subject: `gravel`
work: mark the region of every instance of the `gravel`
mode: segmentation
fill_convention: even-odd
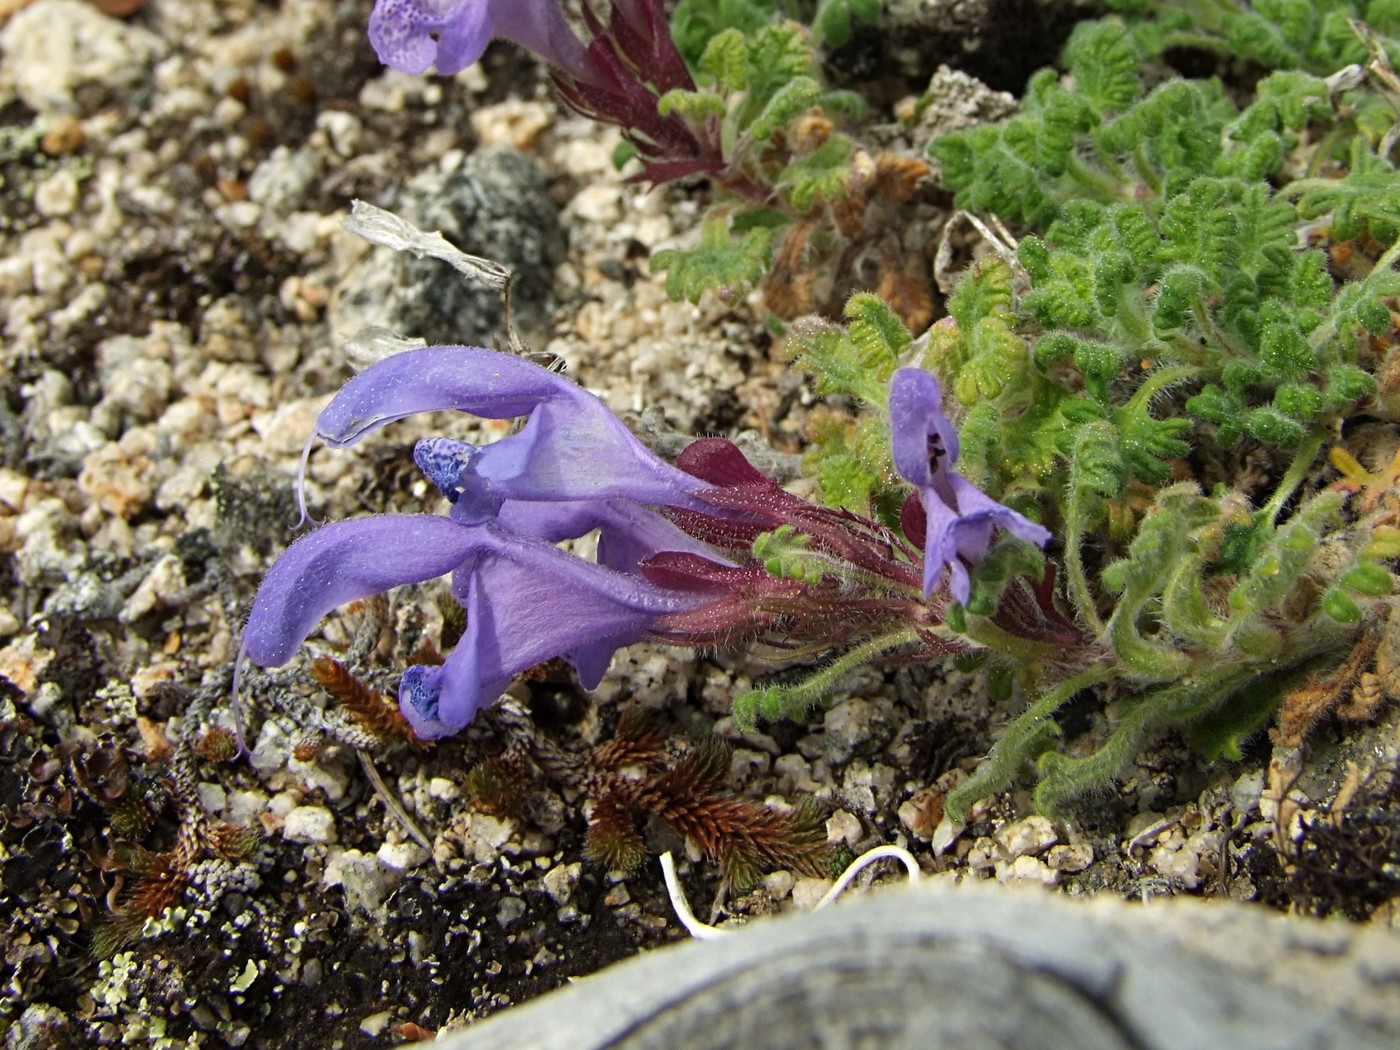
[[[0,1],[0,377],[0,876],[0,1028],[7,1050],[55,1034],[77,1045],[360,1047],[468,1023],[682,935],[651,860],[628,876],[585,858],[589,802],[573,788],[531,775],[516,813],[488,813],[468,802],[467,772],[511,742],[488,718],[428,753],[383,746],[368,754],[302,662],[246,679],[251,759],[227,762],[230,682],[242,618],[263,571],[295,535],[292,478],[316,414],[353,367],[344,342],[369,325],[435,341],[504,343],[500,303],[438,264],[399,258],[341,229],[353,198],[389,206],[518,271],[516,319],[525,338],[661,443],[707,433],[744,437],[776,466],[795,463],[812,394],[777,356],[760,301],[672,303],[645,260],[654,249],[694,243],[707,196],[698,186],[646,190],[612,168],[616,136],[557,109],[538,67],[506,46],[451,81],[383,71],[363,38],[367,5],[313,0],[151,0],[125,21],[81,0]],[[1059,895],[1143,898],[1186,894],[1396,921],[1383,878],[1364,891],[1311,880],[1296,841],[1349,781],[1373,828],[1395,816],[1384,775],[1396,764],[1398,713],[1345,735],[1324,728],[1302,752],[1256,750],[1241,765],[1204,768],[1172,738],[1139,757],[1113,796],[1089,800],[1060,824],[1033,815],[1020,791],[979,804],[965,828],[947,825],[941,806],[1021,701],[990,702],[978,675],[943,665],[853,675],[826,715],[741,738],[728,716],[731,699],[769,669],[741,652],[682,653],[638,645],[591,696],[552,682],[525,687],[539,732],[570,753],[610,738],[623,709],[644,711],[677,746],[717,732],[735,745],[727,788],[750,800],[818,800],[832,841],[851,853],[885,841],[908,845],[934,881],[1035,884]],[[467,419],[404,420],[347,452],[316,451],[307,486],[317,516],[439,509],[408,451],[427,432],[479,439],[503,432]],[[442,591],[429,585],[327,620],[311,648],[349,659],[371,687],[388,689],[418,644],[443,641]],[[695,854],[679,863],[690,900],[728,922],[811,906],[830,882],[777,871],[749,894],[721,894],[717,870]],[[95,961],[150,858],[187,848],[184,881],[149,921]],[[1005,101],[946,71],[951,121],[994,111]],[[923,86],[894,64],[888,106]],[[228,849],[226,823],[261,835],[253,850]],[[648,846],[686,850],[650,827]]]

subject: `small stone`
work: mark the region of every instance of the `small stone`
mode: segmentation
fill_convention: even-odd
[[[70,215],[76,208],[79,198],[79,186],[76,178],[72,172],[65,168],[54,173],[35,187],[34,200],[35,209],[43,216],[52,218]]]
[[[821,900],[834,884],[834,880],[811,877],[804,877],[796,881],[792,887],[791,894],[794,907],[800,910],[809,911]]]
[[[554,117],[551,109],[538,102],[515,100],[508,100],[495,105],[472,108],[470,119],[480,145],[484,148],[510,146],[520,150],[528,150],[543,130],[553,123]]]
[[[826,823],[827,839],[829,844],[843,843],[849,846],[854,846],[864,836],[864,830],[859,820],[845,809],[835,811]]]
[[[786,870],[778,870],[763,877],[760,884],[763,888],[774,901],[779,901],[791,894],[797,880],[791,872]]]
[[[328,801],[337,802],[343,798],[348,788],[349,778],[340,766],[318,760],[304,762],[293,756],[287,766],[288,770],[296,775],[304,786],[308,794],[318,791],[322,792]]]
[[[1091,865],[1094,859],[1094,851],[1092,846],[1088,844],[1054,845],[1046,855],[1045,860],[1048,866],[1057,871],[1064,873],[1073,873],[1085,870]]]
[[[499,818],[480,813],[471,813],[467,833],[464,837],[464,846],[478,863],[495,863],[504,845],[509,841],[516,831],[516,822],[510,818]]]
[[[429,859],[429,853],[416,840],[397,843],[385,843],[381,845],[376,855],[381,864],[392,871],[403,872],[419,867]]]
[[[1230,788],[1230,801],[1233,812],[1237,817],[1245,817],[1257,810],[1264,788],[1264,772],[1261,768],[1241,774]]]
[[[249,200],[263,206],[270,214],[283,215],[297,209],[321,175],[321,163],[317,154],[308,149],[292,150],[285,146],[278,146],[256,168],[248,181],[247,188]]]
[[[525,915],[526,907],[525,901],[517,897],[504,897],[497,903],[496,920],[501,927],[508,927]]]
[[[967,826],[954,822],[946,813],[934,829],[930,838],[930,848],[934,855],[941,855],[954,845],[960,838]]]
[[[227,804],[227,793],[221,785],[209,782],[201,782],[196,786],[201,805],[206,812],[216,815],[222,814]]]
[[[601,185],[588,185],[575,196],[569,206],[569,211],[582,221],[611,227],[621,220],[623,215],[622,192],[617,186]]]
[[[353,909],[371,918],[375,918],[398,877],[384,868],[377,858],[358,850],[345,850],[332,856],[327,863],[322,878],[322,885],[328,888],[342,886],[347,904]]]
[[[254,825],[269,805],[269,798],[266,793],[256,790],[236,790],[228,793],[224,815],[229,822],[246,826]]]
[[[336,841],[336,829],[334,816],[327,808],[316,806],[298,806],[289,812],[284,819],[282,831],[285,838],[291,841],[312,844],[329,844]]]
[[[62,113],[49,122],[41,140],[41,148],[51,156],[61,156],[75,152],[83,146],[86,141],[86,134],[81,122],[72,114]]]
[[[833,766],[844,764],[858,753],[865,752],[881,744],[885,719],[878,706],[860,697],[853,697],[832,707],[824,720],[823,756]]]
[[[939,787],[931,786],[918,791],[898,808],[898,816],[903,826],[914,836],[923,840],[930,840],[944,814],[945,794]]]
[[[581,877],[582,869],[581,863],[574,862],[555,866],[542,877],[541,882],[544,889],[557,904],[562,905],[568,902]]]
[[[457,784],[448,778],[440,777],[432,777],[428,784],[428,792],[430,797],[438,801],[449,802],[453,801],[460,797],[461,791]]]
[[[393,1019],[393,1012],[389,1010],[382,1010],[366,1017],[360,1022],[359,1030],[369,1038],[376,1039],[383,1033]]]
[[[181,557],[168,553],[160,559],[128,598],[118,616],[120,622],[130,624],[158,608],[173,606],[177,598],[187,587]]]
[[[316,127],[325,132],[331,148],[339,157],[348,158],[355,155],[363,129],[362,122],[354,114],[340,110],[323,110],[316,117]]]
[[[997,866],[996,878],[1002,885],[1013,886],[1053,887],[1059,882],[1059,873],[1034,856],[1024,855],[1007,864]]]
[[[4,52],[6,72],[12,80],[14,93],[32,110],[42,113],[72,112],[80,107],[75,93],[86,85],[97,88],[104,99],[133,98],[142,82],[149,79],[153,63],[168,50],[161,37],[143,28],[107,17],[85,0],[39,0],[18,11],[0,33],[0,51]]]
[[[1020,857],[1042,853],[1058,842],[1058,836],[1049,820],[1042,816],[1033,815],[999,829],[994,838],[1004,861],[1013,861]]]
[[[103,512],[124,519],[129,519],[146,506],[153,494],[151,486],[151,463],[145,454],[129,452],[124,439],[121,444],[109,443],[86,455],[78,480],[79,488],[94,501]]]

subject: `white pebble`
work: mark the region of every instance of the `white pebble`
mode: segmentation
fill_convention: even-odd
[[[826,822],[827,841],[832,844],[843,843],[853,847],[862,837],[864,833],[861,823],[855,816],[843,809],[835,812]]]
[[[541,882],[544,889],[557,904],[562,905],[568,902],[582,874],[582,865],[577,862],[555,866],[541,878]]]
[[[433,799],[446,802],[452,801],[460,797],[460,789],[452,780],[442,777],[431,777],[428,786],[428,793]]]
[[[1046,855],[1046,862],[1052,869],[1066,873],[1079,872],[1089,867],[1094,859],[1093,847],[1088,844],[1074,844],[1070,845],[1057,845],[1051,848]]]
[[[286,815],[282,829],[284,837],[291,841],[315,844],[328,844],[336,841],[336,828],[333,814],[327,808],[316,806],[297,806]]]
[[[800,910],[811,910],[821,899],[833,885],[833,880],[811,877],[805,877],[796,881],[792,888],[791,895],[794,906]]]
[[[996,833],[995,838],[1003,860],[1012,861],[1024,856],[1039,854],[1057,843],[1058,836],[1049,820],[1039,815],[1033,815],[1002,828]]]
[[[1048,867],[1044,862],[1033,856],[1020,856],[1010,863],[998,866],[996,872],[997,881],[1004,885],[1016,887],[1028,886],[1039,887],[1053,887],[1059,882],[1059,873]]]
[[[79,197],[79,186],[76,178],[72,172],[65,168],[58,171],[41,182],[35,187],[34,204],[37,211],[45,217],[57,217],[69,215],[76,209]]]
[[[376,855],[380,863],[392,871],[401,872],[411,870],[425,863],[429,858],[428,852],[417,842],[410,841],[397,843],[384,843],[378,850]]]

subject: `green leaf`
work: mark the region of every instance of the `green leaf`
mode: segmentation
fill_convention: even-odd
[[[699,121],[712,117],[723,117],[726,111],[725,101],[718,95],[710,92],[675,89],[662,95],[657,102],[657,110],[660,116],[667,117],[674,113],[694,121]]]
[[[1077,89],[1099,113],[1123,110],[1131,104],[1142,89],[1141,60],[1132,37],[1122,25],[1107,21],[1080,22],[1073,32],[1063,54],[1063,62],[1074,77]]]
[[[782,86],[768,98],[763,108],[745,130],[756,140],[765,141],[792,119],[809,108],[821,93],[821,85],[810,76],[798,76]]]
[[[801,213],[825,201],[834,201],[844,197],[850,175],[849,162],[852,147],[849,138],[840,134],[832,134],[815,151],[797,156],[784,170],[778,181],[789,203]]]
[[[727,224],[722,217],[706,221],[699,246],[692,250],[664,249],[652,254],[651,263],[653,271],[667,270],[666,291],[672,299],[685,299],[697,304],[705,291],[713,291],[726,299],[736,299],[764,278],[768,270],[771,247],[771,230],[762,227],[749,230],[737,241],[731,240]]]
[[[882,0],[820,0],[811,22],[814,45],[835,48],[842,46],[850,39],[853,21],[873,21],[879,16]]]

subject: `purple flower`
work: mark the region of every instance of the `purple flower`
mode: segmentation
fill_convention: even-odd
[[[453,503],[452,518],[467,525],[495,519],[508,502],[543,503],[614,500],[699,509],[706,505],[695,495],[710,486],[659,459],[637,439],[601,400],[564,377],[523,359],[491,350],[456,345],[412,349],[378,362],[350,380],[318,417],[316,434],[334,448],[345,448],[382,425],[418,412],[452,409],[495,420],[529,416],[521,431],[484,447],[443,439],[428,439],[415,448],[415,461]],[[543,524],[529,533],[542,536],[552,531]],[[558,520],[560,511],[537,510]],[[516,507],[517,520],[530,511]],[[581,535],[602,522],[570,534]]]
[[[494,419],[529,417],[519,432],[484,447],[444,438],[424,439],[415,447],[415,461],[452,504],[447,515],[378,516],[330,525],[300,539],[285,552],[262,582],[243,639],[243,651],[262,667],[287,662],[321,617],[347,601],[451,573],[453,594],[468,611],[468,631],[444,666],[409,668],[401,682],[399,703],[420,736],[443,736],[457,731],[507,686],[514,675],[554,656],[566,658],[587,686],[597,685],[616,649],[645,638],[659,618],[690,611],[713,597],[652,584],[637,570],[660,551],[690,553],[728,566],[728,560],[651,508],[707,508],[700,495],[713,486],[662,461],[639,442],[599,399],[563,377],[515,356],[474,347],[420,348],[384,359],[350,380],[318,416],[316,434],[333,447],[347,447],[381,426],[416,412],[451,408]],[[599,529],[599,565],[585,561],[551,545]]]
[[[439,74],[452,75],[479,60],[493,36],[508,39],[534,52],[569,75],[589,82],[594,79],[584,46],[563,17],[558,0],[377,0],[369,22],[369,40],[384,64],[407,73],[422,73],[435,63]]]
[[[592,564],[536,539],[514,535],[497,524],[469,525],[434,515],[380,515],[328,525],[299,539],[280,557],[261,584],[243,636],[243,652],[260,667],[285,664],[321,618],[344,602],[452,573],[452,593],[467,611],[467,632],[442,666],[411,666],[400,680],[400,706],[416,733],[429,739],[449,735],[468,725],[479,708],[494,701],[518,673],[559,655],[575,667],[584,686],[592,688],[601,679],[615,650],[645,638],[660,617],[692,610],[709,598],[656,586],[642,577]]]
[[[966,603],[971,592],[967,565],[977,565],[987,554],[995,528],[1002,527],[1017,537],[1043,547],[1051,537],[1048,530],[992,499],[952,469],[960,450],[956,430],[941,409],[941,392],[935,376],[918,368],[897,369],[891,380],[889,402],[893,459],[899,474],[917,488],[925,516],[923,592],[929,595],[946,565],[949,571],[949,592],[959,602]]]
[[[657,100],[671,89],[694,90],[694,81],[670,34],[663,0],[611,0],[608,20],[605,24],[586,1],[580,10],[590,38],[585,42],[577,36],[560,10],[561,0],[377,0],[369,22],[369,39],[382,62],[403,72],[422,73],[435,63],[439,74],[452,75],[479,59],[492,38],[505,38],[537,54],[552,67],[554,81],[567,105],[591,119],[618,126],[643,160],[645,177],[662,182],[701,173],[723,176],[730,187],[764,199],[770,191],[727,167],[723,158],[719,122],[712,118],[691,122],[675,113],[662,117]]]

